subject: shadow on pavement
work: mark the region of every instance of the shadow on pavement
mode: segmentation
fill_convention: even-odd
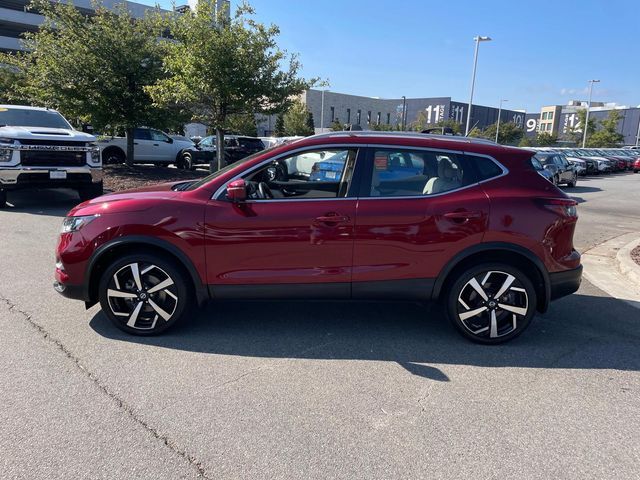
[[[510,343],[498,346],[485,346],[473,344],[459,336],[446,319],[440,307],[435,305],[427,307],[411,303],[308,302],[228,302],[212,303],[189,321],[158,337],[137,337],[120,332],[100,311],[91,319],[90,326],[100,335],[115,340],[207,354],[276,358],[372,360],[397,362],[414,375],[437,381],[450,381],[437,364],[490,367],[640,370],[640,338],[638,334],[640,311],[627,303],[608,297],[574,295],[554,303],[549,313],[537,316],[524,334]]]
[[[577,186],[570,188],[563,188],[564,192],[568,194],[573,194],[586,193],[597,192],[602,191],[602,189],[597,187],[583,186],[582,186],[578,184]]]
[[[55,216],[64,217],[68,211],[81,202],[76,191],[67,189],[38,189],[34,190],[26,189],[28,190],[8,191],[8,206],[0,211],[12,213],[24,213],[36,215]]]

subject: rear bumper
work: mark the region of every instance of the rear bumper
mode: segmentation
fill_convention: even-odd
[[[560,272],[549,273],[550,287],[550,300],[554,300],[571,294],[578,290],[581,283],[583,267],[581,265],[574,269]]]

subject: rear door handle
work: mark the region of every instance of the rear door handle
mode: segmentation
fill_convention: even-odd
[[[350,217],[342,215],[336,214],[334,215],[326,215],[318,217],[315,219],[317,222],[324,223],[344,223],[349,221]]]
[[[443,216],[448,219],[457,220],[466,220],[478,218],[482,217],[482,213],[477,211],[455,211],[453,212],[449,212],[444,214]]]
[[[155,143],[154,142],[153,146],[159,146],[159,144]]]

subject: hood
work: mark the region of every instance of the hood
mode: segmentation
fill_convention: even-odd
[[[56,128],[40,127],[5,126],[0,128],[0,137],[6,137],[19,140],[23,139],[44,140],[77,141],[92,142],[96,140],[94,136],[77,130]]]
[[[171,190],[172,185],[184,182],[171,182],[130,190],[107,194],[82,203],[73,208],[67,215],[74,216],[87,215],[137,212],[146,210],[156,205],[159,201],[172,199],[181,193]]]

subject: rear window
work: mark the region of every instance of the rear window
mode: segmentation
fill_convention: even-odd
[[[470,159],[473,164],[476,168],[478,179],[478,181],[482,181],[497,177],[503,174],[502,168],[489,158],[470,155],[467,155]]]

